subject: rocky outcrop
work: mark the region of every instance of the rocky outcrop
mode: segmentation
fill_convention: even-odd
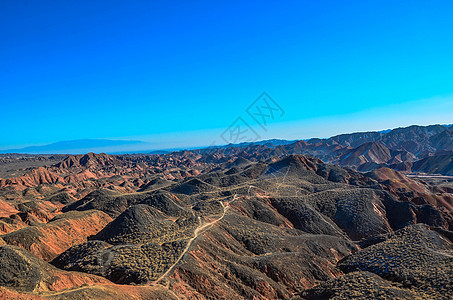
[[[453,176],[453,152],[445,154],[440,154],[425,158],[414,163],[413,168],[414,171],[427,173],[432,174],[439,174]]]
[[[44,292],[57,291],[70,288],[84,284],[105,284],[109,282],[104,278],[92,275],[77,273],[73,273],[62,271],[43,261],[26,251],[16,246],[0,246],[0,286],[19,292]]]
[[[143,286],[139,287],[115,285],[106,279],[101,277],[84,273],[63,271],[41,260],[24,250],[14,246],[0,246],[0,299],[85,299],[89,298],[100,299],[126,299],[130,298],[139,299],[178,299],[173,293],[162,287]]]
[[[57,216],[48,223],[27,227],[1,236],[4,241],[8,244],[18,246],[29,251],[38,257],[48,262],[72,246],[86,241],[89,236],[96,234],[108,224],[112,219],[106,214],[100,211],[93,210],[84,212],[73,211]]]
[[[434,299],[449,298],[453,297],[453,255],[452,257],[453,244],[446,238],[434,231],[429,230],[426,225],[412,225],[383,237],[377,243],[369,245],[363,250],[344,258],[339,264],[340,269],[346,272],[352,272],[357,270],[371,272],[381,277],[401,284],[406,288],[425,293],[430,298]]]
[[[61,177],[53,173],[44,167],[39,167],[22,176],[8,179],[0,179],[0,188],[7,186],[13,186],[21,190],[27,188],[25,187],[30,187],[42,184],[49,184],[62,183],[65,181]]]

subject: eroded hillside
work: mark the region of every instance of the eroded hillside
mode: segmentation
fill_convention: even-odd
[[[138,299],[162,298],[199,299],[221,298],[232,299],[311,299],[363,297],[383,299],[387,296],[404,299],[451,298],[453,269],[453,219],[451,207],[452,199],[448,181],[425,180],[385,168],[362,172],[325,163],[321,160],[300,155],[274,155],[276,150],[260,145],[247,148],[228,148],[205,151],[186,151],[160,155],[119,155],[93,154],[69,156],[57,163],[30,169],[19,176],[1,180],[0,197],[2,211],[0,245],[2,267],[0,271],[0,295],[6,297],[73,299],[133,298]],[[389,152],[377,145],[371,145],[373,151]]]

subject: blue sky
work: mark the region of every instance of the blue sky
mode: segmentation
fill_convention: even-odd
[[[208,145],[222,142],[220,135],[240,116],[256,130],[261,138],[281,138],[292,139],[327,136],[346,132],[383,129],[414,124],[453,123],[453,33],[453,1],[144,1],[29,1],[1,0],[0,5],[0,126],[2,130],[0,149],[86,138],[139,139],[153,143],[155,148]],[[286,113],[268,123],[265,131],[244,111],[263,91],[267,91]]]

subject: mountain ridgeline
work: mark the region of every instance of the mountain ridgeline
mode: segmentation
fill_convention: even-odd
[[[364,132],[338,135],[327,139],[320,139],[316,138],[290,143],[273,143],[271,139],[267,144],[263,142],[242,144],[240,148],[249,153],[256,152],[265,156],[297,154],[307,155],[321,159],[326,162],[346,167],[351,167],[360,171],[368,171],[382,167],[389,167],[396,170],[406,172],[414,172],[437,173],[444,175],[453,175],[453,165],[449,164],[451,161],[448,156],[453,154],[453,126],[447,125],[413,126],[381,132]],[[417,162],[430,157],[440,167],[429,167]],[[207,150],[200,150],[200,153],[215,153],[216,148]],[[224,152],[228,147],[221,148]]]

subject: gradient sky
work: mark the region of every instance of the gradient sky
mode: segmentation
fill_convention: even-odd
[[[384,129],[413,124],[453,123],[453,1],[133,1],[34,1],[0,0],[0,125],[1,129],[0,149],[86,138],[137,139],[152,142],[158,148],[205,145],[221,142],[219,135],[240,115],[264,138],[281,138],[292,139],[327,136],[346,132]],[[244,111],[263,91],[267,91],[285,111],[284,116],[277,118],[263,131]]]

